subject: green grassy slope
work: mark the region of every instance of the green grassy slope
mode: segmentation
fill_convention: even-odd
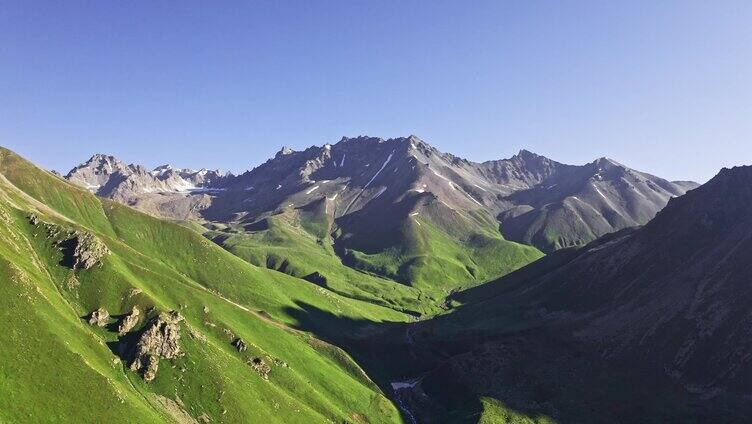
[[[391,208],[394,216],[373,217],[372,222],[380,223],[369,228],[354,228],[348,222],[334,223],[326,212],[326,204],[322,201],[302,208],[288,208],[250,224],[217,228],[204,234],[234,254],[257,266],[263,266],[311,281],[347,297],[364,300],[398,310],[423,315],[432,315],[441,311],[439,307],[448,293],[463,287],[475,286],[495,277],[504,275],[543,256],[536,248],[504,240],[495,221],[488,214],[451,211],[437,203],[423,206],[420,213],[412,213],[408,205],[396,205]],[[368,217],[363,217],[355,222],[369,221]]]
[[[392,216],[374,218],[374,222],[387,222],[383,227],[353,227],[344,221],[344,231],[336,242],[343,245],[345,262],[352,267],[376,273],[422,290],[437,290],[445,294],[451,291],[480,284],[492,278],[502,276],[543,256],[539,249],[505,240],[500,234],[497,223],[489,214],[479,211],[466,212],[453,209],[434,197],[412,208],[395,207]]]
[[[0,421],[17,422],[160,422],[202,420],[217,422],[400,422],[397,410],[344,351],[300,330],[304,304],[325,311],[332,319],[308,317],[304,328],[333,332],[352,330],[338,322],[400,322],[409,317],[392,309],[344,297],[309,282],[249,264],[187,228],[156,219],[123,206],[100,199],[32,165],[7,150],[0,150],[0,284],[4,290],[0,307],[5,330],[0,335]],[[161,311],[177,310],[183,317],[180,343],[185,355],[174,360],[161,360],[156,379],[148,383],[128,367],[127,351],[136,333],[120,337],[111,327],[91,327],[82,317],[103,306],[111,313],[113,325],[135,305],[149,318]],[[57,243],[72,229],[92,234],[112,251],[91,269],[76,269],[60,264],[66,260]],[[248,364],[256,357],[268,365],[268,378]],[[240,336],[247,344],[247,351],[239,352],[230,343]],[[143,316],[136,329],[146,324]]]
[[[414,314],[432,314],[438,311],[437,307],[443,300],[444,294],[431,290],[421,290],[401,284],[375,274],[364,272],[345,266],[333,250],[330,237],[326,227],[316,226],[317,221],[304,211],[289,209],[279,214],[271,216],[256,224],[256,231],[234,230],[209,232],[205,235],[237,256],[253,264],[261,267],[265,266],[300,278],[304,278],[330,290],[351,298],[363,300]]]

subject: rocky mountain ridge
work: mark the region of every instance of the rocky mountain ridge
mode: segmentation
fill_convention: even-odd
[[[603,237],[579,250],[562,252],[516,273],[459,295],[460,301],[485,312],[477,312],[491,320],[500,303],[517,304],[526,321],[536,321],[560,334],[570,333],[579,345],[593,347],[600,357],[614,364],[636,365],[660,373],[682,385],[686,390],[709,399],[728,393],[747,397],[751,390],[752,361],[748,353],[752,349],[751,314],[748,305],[752,299],[750,254],[752,247],[752,165],[723,170],[707,183],[681,197],[675,198],[646,225],[636,229],[628,229]]]
[[[196,170],[173,168],[170,164],[161,165],[150,171],[141,165],[126,164],[113,156],[101,154],[95,154],[87,161],[69,171],[64,177],[70,181],[85,187],[96,194],[104,197],[117,198],[152,193],[187,192],[194,191],[209,190],[227,175],[218,170]]]
[[[218,170],[197,170],[174,168],[170,165],[162,165],[150,171],[141,165],[127,164],[110,155],[95,154],[89,160],[74,168],[65,175],[66,179],[86,188],[99,196],[112,199],[160,216],[177,219],[188,219],[196,216],[194,212],[208,206],[211,198],[208,194],[221,189],[216,188],[222,180],[233,177]]]
[[[223,222],[252,222],[286,208],[298,208],[324,201],[330,220],[350,222],[374,209],[405,210],[400,219],[404,221],[424,205],[435,203],[444,215],[457,211],[482,211],[497,220],[504,237],[549,251],[568,246],[584,244],[604,234],[628,227],[645,224],[673,197],[678,196],[697,185],[690,182],[672,182],[631,169],[607,158],[601,158],[583,166],[566,165],[525,150],[510,158],[477,163],[442,152],[415,136],[388,139],[361,136],[353,138],[343,137],[338,143],[296,151],[286,147],[263,164],[238,176],[225,176],[216,171],[190,171],[161,167],[150,172],[137,165],[126,165],[112,157],[97,155],[85,164],[74,169],[65,177],[105,197],[111,198],[169,218],[191,218]]]

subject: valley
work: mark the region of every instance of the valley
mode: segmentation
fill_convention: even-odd
[[[719,315],[711,305],[736,303],[717,297],[726,292],[706,289],[709,281],[732,283],[745,275],[745,266],[725,265],[747,240],[744,208],[717,209],[717,204],[746,204],[747,169],[725,170],[708,184],[684,194],[694,183],[666,181],[603,159],[581,167],[564,165],[525,151],[511,159],[477,164],[440,152],[413,136],[401,139],[350,139],[297,153],[286,148],[255,170],[239,175],[126,165],[111,156],[97,155],[62,178],[40,169],[6,149],[0,158],[3,280],[10,290],[4,318],[16,329],[2,337],[15,348],[2,352],[11,363],[33,356],[12,374],[5,387],[14,387],[14,405],[3,405],[4,419],[20,422],[38,396],[17,383],[34,376],[36,367],[58,363],[87,381],[47,376],[57,419],[87,414],[76,408],[82,397],[97,397],[90,416],[112,403],[110,421],[236,422],[264,416],[270,422],[632,422],[689,420],[708,415],[740,419],[750,410],[739,393],[747,368],[731,368],[733,352],[707,350],[726,343],[709,338],[726,325],[723,317],[738,316],[732,306]],[[673,267],[699,257],[718,265],[703,264],[683,275]],[[689,372],[692,362],[717,365],[704,375]],[[49,347],[41,357],[33,344],[42,337]],[[739,337],[741,326],[718,332]],[[569,214],[583,218],[575,226]],[[24,340],[24,331],[40,336]]]

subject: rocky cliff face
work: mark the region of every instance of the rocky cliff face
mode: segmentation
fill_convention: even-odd
[[[84,163],[71,170],[64,178],[83,187],[100,196],[109,198],[138,208],[149,213],[175,219],[197,219],[201,217],[199,212],[210,205],[212,194],[222,189],[218,188],[227,176],[218,170],[203,170],[176,169],[169,165],[163,165],[151,171],[140,165],[127,165],[113,156],[97,154]]]
[[[150,171],[140,165],[126,164],[112,156],[96,154],[86,162],[74,168],[64,177],[68,180],[84,187],[101,196],[126,201],[131,197],[145,194],[183,192],[210,190],[221,181],[225,175],[217,170],[203,170],[176,169],[169,165],[162,165]]]
[[[160,358],[165,359],[173,359],[183,355],[180,345],[180,328],[179,324],[184,318],[174,311],[170,313],[162,313],[150,322],[140,336],[139,340],[136,347],[136,356],[130,367],[132,370],[143,371],[143,376],[145,381],[152,381],[156,376]]]

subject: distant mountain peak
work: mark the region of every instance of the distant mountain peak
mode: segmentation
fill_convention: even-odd
[[[296,152],[294,150],[286,146],[283,146],[276,154],[275,156],[276,158],[289,155]]]
[[[107,154],[99,153],[95,153],[97,154],[93,154],[87,162],[109,161],[119,161],[115,156]]]
[[[610,167],[614,166],[618,167],[622,167],[627,168],[624,165],[610,158],[606,157],[600,157],[593,162],[595,165],[603,167]]]
[[[519,159],[528,160],[534,160],[547,159],[546,157],[535,153],[530,151],[526,149],[521,149],[517,154],[512,157],[512,159],[519,158]]]

